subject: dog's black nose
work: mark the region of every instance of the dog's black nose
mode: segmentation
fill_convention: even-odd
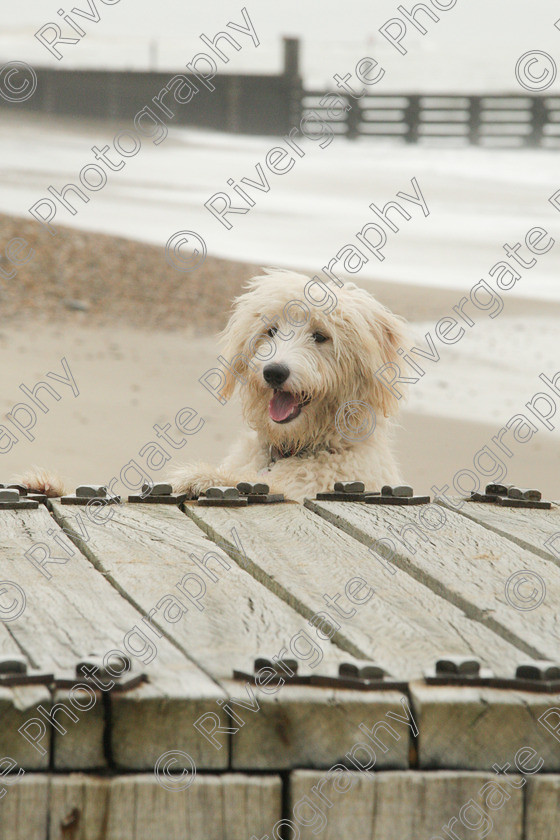
[[[277,363],[267,364],[263,369],[263,376],[267,384],[275,388],[280,387],[288,378],[290,374],[290,370],[286,365]]]

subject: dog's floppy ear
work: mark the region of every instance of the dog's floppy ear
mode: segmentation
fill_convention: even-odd
[[[225,372],[226,381],[221,393],[228,400],[233,394],[237,383],[242,384],[248,372],[249,366],[256,367],[251,359],[251,354],[247,349],[255,333],[255,327],[248,293],[235,298],[233,310],[226,326],[219,336],[222,349],[222,354],[228,362]]]
[[[405,376],[407,365],[397,352],[400,348],[404,353],[407,343],[407,333],[404,320],[400,318],[388,310],[384,310],[379,319],[381,334],[380,350],[384,365],[390,364],[398,366]],[[396,414],[401,402],[387,387],[380,382],[382,393],[381,403],[385,417]],[[398,387],[402,393],[402,385]]]
[[[221,393],[227,400],[233,395],[236,385],[243,383],[250,367],[254,370],[258,368],[252,358],[255,340],[267,331],[256,315],[260,305],[266,305],[269,295],[266,288],[276,274],[289,274],[279,269],[265,268],[264,274],[252,277],[244,285],[244,293],[235,298],[231,314],[226,326],[219,336],[223,354],[229,365],[225,371],[226,381]]]
[[[367,320],[376,345],[375,355],[377,363],[372,370],[370,384],[375,407],[384,413],[385,418],[391,416],[398,412],[402,400],[395,395],[388,384],[393,378],[394,368],[388,367],[386,371],[385,377],[381,376],[386,366],[397,366],[403,376],[407,375],[407,364],[397,352],[401,347],[404,353],[408,344],[408,332],[406,322],[401,318],[375,301],[375,305],[369,308],[363,313]],[[398,391],[403,393],[403,385],[398,385]]]

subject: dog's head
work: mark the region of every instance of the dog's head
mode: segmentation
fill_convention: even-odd
[[[272,444],[297,451],[306,446],[338,442],[349,437],[340,431],[340,418],[344,417],[343,424],[348,424],[345,408],[349,411],[353,428],[366,428],[375,414],[376,422],[397,412],[398,400],[375,374],[385,365],[391,363],[403,365],[397,350],[406,344],[404,322],[381,305],[369,293],[348,282],[341,288],[329,286],[322,306],[311,303],[316,299],[307,293],[312,279],[289,271],[269,270],[266,274],[249,280],[246,292],[236,299],[233,312],[222,336],[225,357],[231,365],[222,394],[228,399],[238,383],[241,389],[243,409],[247,422]]]

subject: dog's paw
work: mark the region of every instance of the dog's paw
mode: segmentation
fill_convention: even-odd
[[[34,468],[16,477],[16,482],[26,486],[30,492],[41,493],[46,495],[51,498],[66,495],[66,490],[62,478],[56,474],[44,469]]]
[[[239,481],[257,481],[255,476],[236,476],[225,470],[208,465],[200,464],[191,468],[187,467],[178,470],[170,476],[169,480],[172,485],[173,492],[181,494],[186,493],[188,498],[195,499],[206,492],[211,486],[236,486]]]

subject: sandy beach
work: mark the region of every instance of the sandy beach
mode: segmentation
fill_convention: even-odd
[[[32,441],[20,432],[10,451],[1,455],[0,482],[36,463],[62,473],[70,484],[109,481],[154,437],[153,425],[171,422],[181,407],[192,406],[205,420],[203,431],[177,451],[174,461],[207,460],[218,463],[238,433],[241,420],[237,401],[221,407],[197,381],[218,356],[216,333],[225,325],[232,300],[262,265],[277,265],[314,275],[371,215],[368,201],[386,202],[416,175],[430,207],[429,219],[418,212],[387,245],[384,262],[370,261],[358,275],[349,277],[411,323],[416,346],[427,351],[426,337],[503,255],[503,243],[520,241],[535,224],[555,235],[559,215],[549,202],[551,154],[539,150],[490,152],[476,147],[458,151],[393,146],[377,147],[340,140],[325,152],[310,147],[303,167],[279,182],[231,232],[211,220],[202,203],[231,173],[248,173],[270,145],[270,139],[173,129],[163,149],[146,146],[141,159],[121,173],[74,216],[60,212],[54,237],[26,211],[53,184],[72,182],[93,140],[109,140],[117,124],[9,114],[0,129],[0,153],[14,161],[13,172],[1,172],[0,253],[13,238],[25,238],[34,256],[7,281],[8,260],[0,258],[4,271],[0,295],[0,410],[4,425],[14,404],[26,401],[20,385],[31,388],[48,374],[63,375],[61,359],[65,357],[80,390],[78,398],[62,383],[60,401],[50,400],[48,413],[38,411]],[[424,373],[411,388],[394,433],[403,475],[419,492],[451,483],[457,471],[472,469],[474,457],[541,387],[540,372],[550,377],[559,369],[557,327],[560,308],[557,279],[560,261],[557,245],[509,291],[503,293],[503,310],[493,319],[485,309],[474,311],[476,323],[456,346],[442,347],[436,363],[421,357]],[[560,435],[541,424],[531,440],[502,456],[508,479],[559,499]],[[166,263],[164,247],[171,233],[188,228],[206,236],[209,256],[197,270],[182,274]],[[37,165],[37,133],[42,141],[42,163]]]
[[[69,488],[83,482],[106,483],[132,459],[142,462],[138,454],[147,441],[156,440],[153,424],[173,424],[177,412],[184,407],[194,408],[206,422],[201,432],[176,452],[172,464],[203,459],[217,464],[236,437],[242,421],[237,398],[223,407],[197,382],[200,375],[214,364],[219,349],[214,335],[197,330],[159,331],[120,325],[118,329],[88,323],[89,313],[73,312],[61,323],[32,320],[16,326],[4,322],[0,334],[2,359],[1,420],[19,439],[9,453],[1,455],[1,482],[35,464],[55,470],[67,480]],[[512,388],[517,387],[516,397],[510,397],[505,383],[501,396],[496,391],[496,375],[504,379],[503,371],[484,377],[476,362],[469,361],[473,380],[458,412],[456,391],[457,359],[441,360],[435,375],[417,384],[400,416],[396,432],[396,446],[403,473],[416,489],[428,492],[433,484],[451,484],[457,470],[473,468],[473,456],[525,402],[524,391],[513,376]],[[547,497],[559,498],[560,441],[556,433],[541,429],[527,444],[517,446],[507,468],[511,480],[524,486],[538,486]],[[45,379],[59,392],[60,400],[42,394],[49,413],[37,412],[36,424],[31,430],[32,442],[16,430],[7,415],[16,403],[31,403],[20,388],[21,383],[31,389],[50,372],[64,377],[61,359],[65,357],[80,394],[74,397],[71,387],[51,378]],[[530,392],[532,380],[527,376],[527,400],[538,386]],[[468,352],[461,355],[460,365],[468,365]]]

